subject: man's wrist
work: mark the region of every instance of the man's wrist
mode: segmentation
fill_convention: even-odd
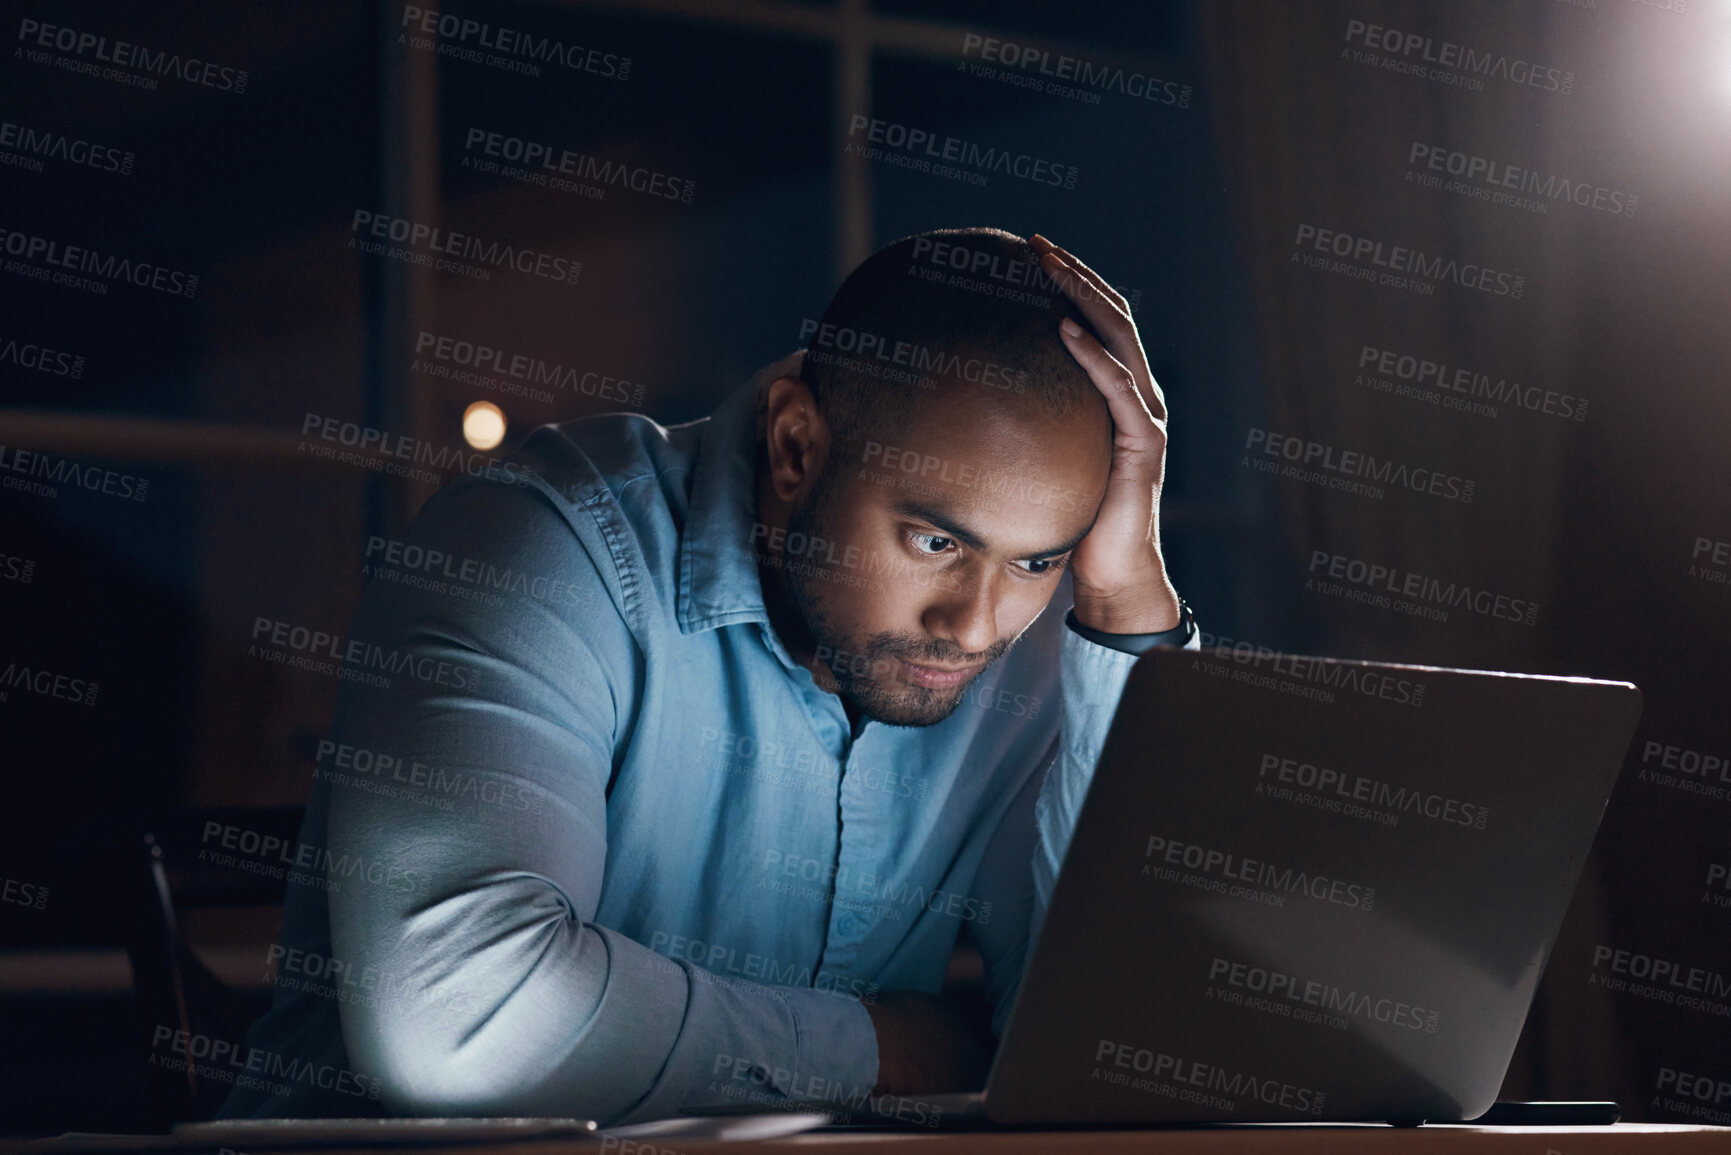
[[[890,1044],[894,1036],[893,1022],[894,1012],[890,1009],[874,1003],[864,1003],[864,1007],[868,1014],[874,1034],[876,1049],[876,1072],[872,1094],[877,1097],[886,1094],[896,1072]]]
[[[1094,644],[1120,651],[1139,655],[1159,646],[1187,647],[1196,635],[1196,626],[1188,605],[1180,597],[1179,602],[1178,624],[1166,630],[1135,632],[1136,633],[1097,630],[1080,622],[1074,607],[1066,616],[1066,624],[1075,633]]]
[[[1103,595],[1091,592],[1079,581],[1076,586],[1072,613],[1075,621],[1085,628],[1108,634],[1149,634],[1171,630],[1181,625],[1182,602],[1173,586],[1162,575],[1160,580],[1141,587],[1132,594]]]

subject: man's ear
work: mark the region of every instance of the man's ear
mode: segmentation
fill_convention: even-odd
[[[769,477],[779,500],[791,503],[804,496],[823,469],[830,445],[830,437],[826,422],[809,387],[798,377],[782,376],[772,381],[767,391],[765,425]]]

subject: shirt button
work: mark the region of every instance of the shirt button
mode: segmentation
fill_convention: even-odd
[[[855,920],[853,915],[849,913],[843,913],[837,921],[837,927],[840,933],[845,935],[852,934],[855,929]]]

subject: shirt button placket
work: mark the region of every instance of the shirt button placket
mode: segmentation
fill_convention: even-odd
[[[862,754],[860,741],[856,739],[841,766],[837,812],[841,823],[835,876],[831,883],[832,905],[830,923],[822,964],[827,980],[850,975],[871,920],[859,909],[872,901],[872,890],[867,877],[875,877],[878,866],[875,850],[877,826],[883,818],[872,811],[872,801],[866,795],[860,773],[871,753]]]

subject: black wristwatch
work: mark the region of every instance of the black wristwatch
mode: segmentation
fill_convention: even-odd
[[[1081,624],[1076,618],[1073,606],[1066,615],[1066,625],[1084,638],[1101,646],[1139,655],[1158,646],[1185,648],[1197,633],[1192,611],[1181,596],[1179,600],[1180,623],[1167,631],[1141,634],[1117,634],[1096,630]]]

